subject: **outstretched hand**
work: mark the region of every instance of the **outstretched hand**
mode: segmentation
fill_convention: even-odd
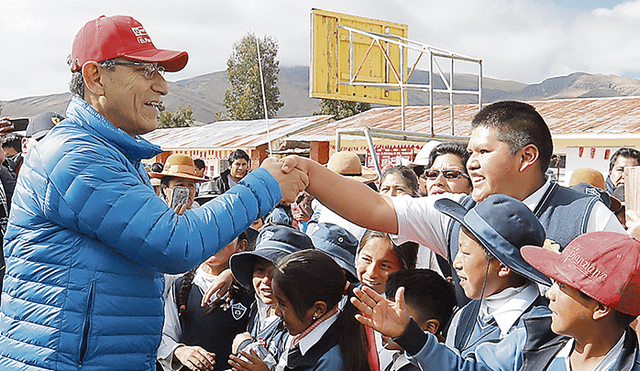
[[[352,303],[363,314],[357,314],[356,319],[361,323],[374,329],[382,334],[393,338],[402,335],[410,324],[411,319],[407,311],[404,296],[404,287],[401,287],[396,291],[395,302],[388,300],[377,293],[369,287],[363,286],[364,287],[354,289],[355,297],[350,298]]]
[[[276,179],[280,185],[283,196],[282,201],[288,204],[294,201],[297,196],[301,191],[305,190],[309,182],[307,173],[286,164],[283,161],[272,158],[267,158],[262,163],[261,167],[268,171]]]

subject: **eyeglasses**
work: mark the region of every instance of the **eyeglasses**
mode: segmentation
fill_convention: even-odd
[[[165,67],[160,65],[152,64],[154,63],[136,62],[119,62],[117,61],[113,64],[118,65],[139,66],[143,67],[144,72],[144,76],[148,79],[152,79],[157,71],[160,76],[164,76],[165,72]]]
[[[461,176],[470,179],[469,175],[461,171],[457,170],[443,170],[431,169],[427,169],[423,172],[422,177],[429,179],[436,179],[441,172],[445,179],[457,179],[461,177]]]

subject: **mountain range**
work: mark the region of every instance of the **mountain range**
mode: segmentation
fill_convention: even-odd
[[[514,100],[531,101],[555,99],[584,98],[622,96],[640,96],[640,80],[610,75],[576,72],[569,75],[549,78],[539,83],[531,84],[483,77],[483,102],[488,103],[500,100]],[[214,121],[216,111],[225,111],[223,103],[225,91],[230,87],[226,75],[226,71],[220,71],[174,82],[168,82],[170,94],[163,98],[164,104],[172,112],[179,106],[189,105],[193,110],[196,121],[206,123]],[[278,112],[277,117],[298,117],[309,116],[318,111],[320,100],[309,98],[309,68],[305,66],[283,66],[280,71],[278,85],[281,94],[279,100],[285,104]],[[70,97],[70,92],[23,98],[2,102],[2,116],[17,117],[32,117],[41,112],[50,111],[64,113]],[[477,76],[466,74],[455,74],[454,79],[454,88],[464,90],[477,89]],[[428,93],[411,91],[408,96],[408,105],[428,105]],[[425,71],[416,71],[412,76],[410,82],[427,82],[429,73]],[[459,95],[454,98],[455,103],[476,103],[478,98],[467,95]],[[437,94],[434,99],[435,104],[448,104],[448,95]],[[434,78],[436,87],[444,87],[442,80]]]

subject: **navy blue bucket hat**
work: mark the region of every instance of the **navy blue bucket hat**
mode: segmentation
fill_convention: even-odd
[[[235,279],[242,285],[248,288],[250,287],[253,274],[253,268],[256,262],[263,261],[274,263],[280,258],[294,252],[307,249],[313,249],[314,246],[310,238],[305,234],[291,227],[284,225],[272,225],[263,228],[258,235],[255,250],[234,254],[230,260],[230,268]]]
[[[319,223],[317,230],[310,236],[315,248],[324,252],[331,256],[337,264],[347,272],[347,279],[351,282],[358,282],[357,274],[355,266],[355,258],[359,243],[356,237],[345,229],[337,225],[330,223]]]
[[[520,250],[524,245],[543,246],[546,235],[543,227],[530,209],[520,201],[507,195],[495,194],[490,196],[469,210],[455,201],[448,199],[440,199],[435,202],[436,209],[459,222],[476,237],[489,252],[509,268],[522,276],[541,284],[551,286],[550,279],[535,269],[523,259]]]

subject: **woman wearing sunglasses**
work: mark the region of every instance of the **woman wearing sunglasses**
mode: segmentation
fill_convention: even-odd
[[[426,181],[426,195],[431,195],[443,193],[465,193],[469,194],[472,190],[472,185],[466,168],[466,164],[469,157],[469,153],[464,145],[454,142],[444,142],[433,149],[430,155],[429,164],[420,177]]]

